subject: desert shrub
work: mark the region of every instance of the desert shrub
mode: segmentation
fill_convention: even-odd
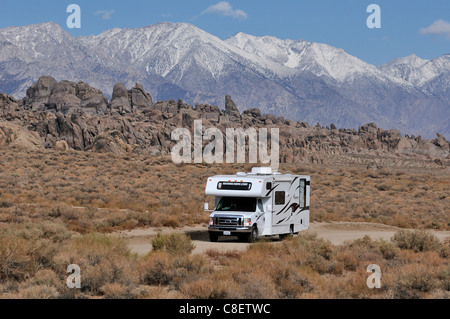
[[[389,260],[393,259],[399,255],[399,249],[394,243],[385,241],[386,240],[382,240],[378,241],[378,246],[381,253],[384,259]]]
[[[236,292],[238,289],[239,283],[234,280],[229,272],[223,272],[220,271],[216,272],[208,272],[204,273],[193,280],[188,280],[181,284],[179,289],[183,294],[184,298],[207,299],[223,299],[236,297]]]
[[[450,290],[450,267],[447,267],[447,269],[443,270],[438,274],[438,278],[439,278],[441,284],[441,288],[445,291],[449,292]]]
[[[279,298],[289,299],[298,298],[305,292],[311,292],[313,289],[312,283],[304,271],[297,267],[289,266],[281,270],[276,273],[274,277],[274,281],[277,287]]]
[[[164,234],[159,233],[152,241],[152,247],[154,251],[164,251],[172,255],[181,255],[190,254],[194,250],[195,246],[192,242],[190,237],[183,234],[178,233]]]
[[[100,288],[100,291],[103,295],[105,299],[132,299],[136,296],[133,292],[133,288],[129,286],[124,285],[117,283],[108,283]]]
[[[251,273],[244,272],[235,277],[235,280],[237,284],[234,291],[229,291],[228,293],[230,298],[235,299],[273,299],[277,297],[276,291],[276,287],[273,281],[265,272],[260,271],[256,271]]]
[[[24,239],[10,234],[0,234],[0,279],[3,280],[7,279],[22,280],[25,278],[28,272],[33,270],[32,263],[31,264],[32,258],[29,253],[30,253],[32,249],[30,243]]]
[[[328,288],[331,292],[321,292],[321,295],[331,294],[327,297],[332,298],[350,298],[354,299],[367,298],[377,298],[377,294],[383,294],[385,290],[382,280],[382,285],[381,289],[368,289],[367,282],[368,274],[365,267],[364,267],[356,270],[356,271],[349,273],[344,276],[329,278],[326,282],[326,286],[321,288]]]
[[[173,276],[172,280],[171,285],[177,289],[179,289],[181,283],[186,281],[194,280],[202,276],[205,272],[205,261],[203,256],[197,255],[190,256],[182,255],[174,258],[171,265]]]
[[[166,218],[162,221],[162,225],[165,227],[168,227],[175,228],[179,226],[179,218],[175,217],[176,216],[172,216],[167,218]]]
[[[329,267],[329,272],[334,275],[342,275],[344,271],[345,267],[344,263],[339,261],[332,261]]]
[[[0,201],[0,208],[9,208],[13,206],[15,205],[11,202],[9,201]]]
[[[342,264],[345,270],[351,271],[355,271],[360,264],[360,262],[357,257],[356,254],[349,249],[343,249],[336,254],[335,259]]]
[[[224,257],[230,259],[238,259],[240,258],[242,254],[241,252],[237,250],[233,250],[221,251],[215,248],[209,248],[211,249],[207,249],[204,253],[206,253],[204,254],[212,258],[219,258],[223,256]]]
[[[380,191],[387,191],[391,189],[392,188],[388,185],[384,184],[379,184],[381,185],[375,185],[375,189],[376,188]]]
[[[418,299],[423,298],[425,293],[429,293],[435,288],[436,284],[436,278],[432,272],[428,270],[425,266],[416,265],[412,265],[407,267],[403,267],[402,271],[395,280],[392,289],[393,293],[393,297],[397,299]]]
[[[185,295],[195,299],[212,299],[214,292],[214,282],[209,279],[201,279],[194,281],[181,284],[180,291]]]
[[[313,250],[313,252],[324,258],[326,260],[330,260],[332,256],[333,252],[331,243],[329,242],[319,241],[315,246]]]
[[[439,254],[441,258],[449,258],[450,256],[450,240],[447,238],[441,246],[440,251],[439,249]]]
[[[79,265],[81,270],[81,291],[96,294],[101,293],[100,288],[107,284],[114,283],[130,286],[138,283],[138,277],[134,270],[137,260],[136,256],[132,255],[128,249],[124,240],[114,237],[92,233],[72,240],[64,247],[54,259],[55,267],[61,274],[61,276],[67,276],[64,273],[68,265],[73,264]]]
[[[394,234],[392,241],[401,249],[407,249],[414,250],[415,252],[430,251],[434,251],[442,249],[442,245],[438,239],[431,233],[429,231],[419,230],[410,231],[406,230],[402,230]]]
[[[57,291],[61,291],[64,287],[65,281],[58,277],[58,276],[53,270],[49,269],[43,269],[36,272],[34,276],[21,283],[18,290],[28,288],[34,286],[43,286],[52,287],[56,289]]]
[[[32,286],[19,290],[19,292],[13,297],[20,299],[55,299],[59,297],[59,293],[57,289],[55,287],[44,285],[34,285],[36,286]]]
[[[11,279],[21,281],[30,276],[33,276],[37,270],[51,266],[53,258],[57,253],[61,243],[71,237],[71,235],[62,224],[47,222],[30,223],[29,222],[22,224],[10,224],[0,230],[0,279]]]
[[[179,289],[184,283],[199,279],[200,275],[205,273],[206,268],[204,258],[198,255],[190,256],[185,255],[177,256],[171,255],[163,251],[153,251],[148,254],[140,261],[138,269],[139,276],[141,284],[150,285],[162,285],[169,286],[173,289]]]
[[[317,254],[310,254],[306,259],[304,263],[306,265],[312,270],[317,272],[320,274],[325,274],[333,271],[332,264],[331,262],[324,258],[324,257]]]
[[[151,252],[140,261],[138,269],[141,284],[152,285],[167,285],[172,281],[173,275],[170,271],[170,262],[169,255],[164,252]]]

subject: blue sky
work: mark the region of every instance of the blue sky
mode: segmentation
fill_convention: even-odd
[[[120,1],[116,0],[97,0],[93,1],[77,0],[25,0],[23,1],[2,1],[0,15],[0,28],[52,21],[59,24],[73,36],[96,34],[115,27],[124,28],[142,27],[164,21],[177,22],[188,22],[222,39],[226,38],[238,32],[242,32],[254,35],[271,35],[283,39],[302,39],[310,41],[326,43],[343,49],[349,53],[372,64],[378,65],[399,57],[415,54],[425,59],[429,59],[450,53],[450,0],[339,0],[317,0],[313,1],[285,0],[270,1],[262,0],[230,0],[226,1],[214,0],[167,0],[163,1],[141,0]],[[67,6],[73,3],[81,6],[81,29],[68,29],[65,21],[69,15],[66,11]],[[381,29],[369,29],[365,23],[369,15],[366,11],[368,4],[378,4],[381,9]]]

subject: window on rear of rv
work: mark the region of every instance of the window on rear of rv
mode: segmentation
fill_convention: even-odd
[[[285,192],[283,191],[278,191],[276,192],[275,193],[275,205],[284,205],[285,203]]]

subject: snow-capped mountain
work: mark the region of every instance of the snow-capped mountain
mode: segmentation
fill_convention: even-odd
[[[319,92],[312,90],[307,98],[315,100],[320,105],[317,107],[305,106],[302,113],[315,120],[339,118],[339,122],[351,126],[358,122],[372,119],[382,126],[398,128],[404,132],[408,132],[433,135],[433,131],[445,126],[449,119],[450,107],[448,96],[450,66],[448,64],[448,56],[444,56],[428,62],[415,56],[397,59],[389,65],[377,67],[348,54],[344,50],[323,44],[299,40],[283,40],[269,36],[258,37],[240,33],[226,40],[226,42],[256,56],[271,60],[281,66],[291,69],[294,75],[286,77],[286,71],[277,74],[288,81],[286,87],[290,87],[300,95],[308,91],[308,83],[301,81],[312,74],[316,77],[314,83],[319,79],[326,83],[328,88],[332,88],[335,94],[329,92],[325,95],[316,100],[317,95],[327,92],[322,86]],[[439,79],[440,83],[427,86],[431,79]],[[428,123],[424,133],[422,121]],[[311,110],[320,112],[314,115],[309,113]],[[409,67],[409,72],[401,72]],[[415,77],[407,75],[416,73]],[[437,114],[442,115],[441,120]]]
[[[396,59],[379,67],[380,70],[391,76],[403,79],[411,83],[411,84],[420,86],[442,74],[450,72],[450,55],[445,55],[432,60],[425,60],[420,58],[415,55]]]
[[[319,77],[326,77],[337,82],[342,82],[358,76],[360,74],[369,74],[379,77],[386,78],[376,67],[348,54],[343,50],[325,44],[310,42],[302,40],[283,40],[270,36],[258,37],[241,33],[239,33],[225,41],[228,43],[245,51],[260,57],[271,60],[278,65],[291,69],[295,73],[305,71],[309,71]],[[284,72],[278,74],[284,76]]]
[[[224,41],[190,24],[184,23],[162,23],[134,29],[112,29],[95,36],[73,38],[54,22],[28,26],[0,29],[0,91],[22,97],[26,89],[42,75],[50,75],[59,80],[83,81],[102,90],[109,97],[115,83],[122,82],[129,87],[140,81],[155,99],[181,98],[189,103],[208,103],[223,106],[225,94],[231,94],[241,110],[258,106],[263,113],[270,113],[292,119],[327,125],[332,123],[342,127],[355,127],[372,121],[385,128],[396,128],[405,133],[433,137],[438,131],[449,137],[450,90],[450,55],[445,55],[429,61],[413,56],[397,59],[384,65],[377,67],[348,54],[344,50],[323,44],[299,40],[283,40],[268,36],[258,37],[240,33]]]
[[[380,70],[394,77],[402,79],[409,82],[417,88],[442,100],[442,98],[448,107],[450,104],[450,54],[449,54],[430,60],[425,60],[413,55],[403,58],[399,58],[392,61],[379,67]]]
[[[139,76],[134,68],[131,73],[127,66],[117,64],[115,60],[100,51],[95,51],[75,39],[58,25],[53,23],[45,23],[21,27],[11,27],[0,30],[0,89],[16,96],[23,96],[27,88],[41,75],[50,74],[60,80],[64,79],[76,81],[81,80],[92,83],[96,83],[98,88],[103,90],[110,89],[108,84],[119,78],[124,79]]]
[[[154,75],[160,76],[171,83],[175,84],[187,91],[189,102],[223,104],[224,92],[228,90],[234,94],[239,88],[243,91],[246,87],[252,91],[258,90],[261,92],[267,87],[279,92],[280,96],[284,94],[283,89],[278,87],[268,77],[270,67],[276,67],[275,63],[255,56],[225,42],[190,24],[182,23],[160,23],[137,29],[114,29],[98,35],[79,39],[87,46],[105,52],[122,64],[126,64],[145,71],[150,78]],[[246,103],[258,103],[258,101],[253,101],[251,96]]]

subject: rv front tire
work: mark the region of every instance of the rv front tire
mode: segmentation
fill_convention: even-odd
[[[254,243],[256,240],[258,235],[258,231],[256,227],[253,227],[252,231],[251,232],[248,236],[248,242],[250,243]]]

